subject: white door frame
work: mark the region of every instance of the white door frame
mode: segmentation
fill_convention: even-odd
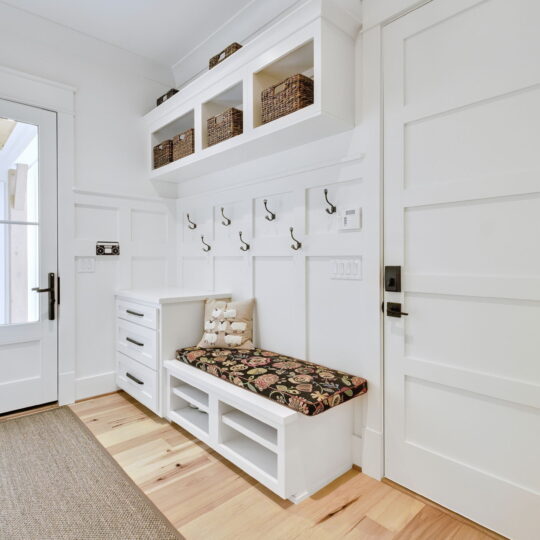
[[[74,174],[74,119],[75,111],[74,100],[76,89],[69,86],[0,66],[0,98],[5,100],[48,110],[57,113],[58,191],[58,274],[61,280],[60,301],[58,308],[58,401],[61,405],[75,402],[75,309],[74,238],[74,207],[73,196]]]

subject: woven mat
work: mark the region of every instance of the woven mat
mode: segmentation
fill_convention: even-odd
[[[69,408],[64,407],[0,422],[0,538],[14,540],[175,540],[183,538],[126,474]]]

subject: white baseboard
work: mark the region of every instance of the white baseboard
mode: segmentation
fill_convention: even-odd
[[[79,378],[75,380],[76,386],[75,399],[78,400],[116,391],[118,388],[116,384],[116,372],[114,371],[91,376]]]
[[[65,405],[73,403],[75,400],[75,371],[70,371],[72,372],[60,373],[58,377],[58,402],[60,406]]]
[[[382,432],[377,431],[367,427],[362,430],[362,436],[353,435],[353,460],[354,464],[360,466],[365,474],[379,480],[384,477],[384,459],[383,436]]]

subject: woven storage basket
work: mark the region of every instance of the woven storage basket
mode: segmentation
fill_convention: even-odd
[[[172,140],[167,140],[155,146],[153,150],[154,158],[154,170],[169,163],[172,161]]]
[[[233,108],[229,108],[222,113],[207,120],[208,146],[211,146],[235,136],[240,135],[243,131],[243,111]]]
[[[194,130],[195,129],[191,128],[173,137],[172,142],[172,161],[175,161],[191,154],[194,153]]]
[[[267,123],[312,104],[314,100],[313,83],[312,79],[301,74],[296,74],[286,79],[280,83],[273,85],[262,91],[261,95],[262,115],[262,124]]]
[[[159,106],[166,101],[178,92],[179,91],[175,89],[171,89],[165,94],[159,97],[156,102],[158,107]]]
[[[238,50],[243,46],[235,42],[231,44],[218,54],[209,59],[209,69],[211,69],[217,65]]]

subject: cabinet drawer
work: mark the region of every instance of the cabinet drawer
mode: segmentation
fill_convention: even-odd
[[[117,317],[152,329],[158,329],[158,308],[135,303],[124,300],[117,300],[116,307]]]
[[[157,331],[146,328],[121,319],[117,319],[117,350],[151,369],[156,370],[158,366],[157,335]]]
[[[128,393],[138,401],[159,415],[158,404],[158,381],[156,372],[140,364],[134,360],[118,352],[117,355],[117,364],[116,381],[118,386]]]

